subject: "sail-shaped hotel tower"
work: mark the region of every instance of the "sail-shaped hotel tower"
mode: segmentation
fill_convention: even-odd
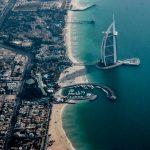
[[[108,28],[106,32],[102,32],[104,33],[104,35],[101,46],[101,56],[100,61],[96,64],[97,68],[102,69],[109,69],[122,65],[138,65],[140,64],[140,60],[138,58],[134,58],[128,59],[122,61],[118,60],[117,55],[117,34],[118,34],[116,30],[115,24],[115,20],[113,15],[113,21],[109,27]]]
[[[117,57],[117,42],[116,38],[118,33],[117,33],[115,25],[115,20],[113,16],[113,21],[111,25],[108,28],[106,32],[102,32],[104,33],[103,41],[102,39],[101,52],[101,58],[98,64],[96,65],[100,68],[103,69],[107,69],[115,67],[119,65],[122,65],[120,64],[122,63],[118,62]]]

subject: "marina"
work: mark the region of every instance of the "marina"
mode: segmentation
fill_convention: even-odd
[[[56,103],[77,103],[77,102],[86,100],[87,101],[93,101],[97,99],[98,98],[96,94],[94,94],[94,90],[97,90],[105,93],[107,98],[108,98],[109,101],[114,102],[118,99],[117,98],[113,91],[108,87],[106,86],[93,83],[81,83],[83,84],[78,84],[67,86],[61,87],[61,89],[66,92],[64,92],[60,94],[57,94],[60,92],[57,92],[56,97],[60,97],[58,98],[56,98]]]

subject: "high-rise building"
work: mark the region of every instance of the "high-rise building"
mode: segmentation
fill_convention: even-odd
[[[101,46],[101,56],[100,61],[96,64],[97,68],[102,69],[109,69],[122,65],[134,65],[136,66],[140,64],[140,62],[139,58],[135,58],[127,59],[122,61],[118,60],[117,55],[117,38],[116,38],[118,34],[116,30],[115,24],[115,20],[113,15],[113,21],[109,27],[108,27],[107,31],[104,32],[103,31],[104,35]]]
[[[117,44],[116,39],[117,33],[115,25],[115,20],[113,16],[113,21],[109,27],[108,28],[106,32],[103,32],[104,36],[102,41],[101,50],[101,58],[98,64],[96,65],[100,68],[108,69],[119,65],[118,61],[117,60]]]

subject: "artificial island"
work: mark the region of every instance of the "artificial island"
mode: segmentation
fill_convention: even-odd
[[[117,30],[116,32],[115,20],[113,15],[113,21],[112,23],[108,28],[106,32],[102,32],[104,33],[104,35],[101,46],[101,58],[99,62],[98,62],[96,66],[98,67],[96,68],[103,69],[110,69],[118,66],[125,65],[131,65],[138,66],[140,63],[140,59],[138,58],[134,58],[123,60],[118,60],[117,51],[118,50],[117,47],[117,40],[116,42],[117,38],[116,38],[118,34]]]

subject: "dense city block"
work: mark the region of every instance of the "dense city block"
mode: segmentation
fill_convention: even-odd
[[[48,133],[51,111],[52,107],[52,103],[56,101],[56,97],[54,95],[55,91],[59,88],[58,83],[58,79],[62,71],[72,64],[66,56],[65,33],[65,20],[70,1],[62,0],[62,1],[22,0],[10,0],[8,1],[2,1],[0,5],[0,11],[5,14],[1,16],[0,33],[0,55],[0,126],[1,124],[0,133],[0,149],[25,150],[31,149],[36,150],[44,149],[48,146],[52,145],[53,141]]]

